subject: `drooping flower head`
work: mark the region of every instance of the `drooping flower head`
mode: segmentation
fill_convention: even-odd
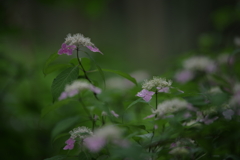
[[[179,98],[175,98],[171,100],[166,100],[161,103],[157,106],[157,109],[152,111],[153,113],[157,115],[162,116],[166,114],[172,113],[180,110],[186,108],[188,108],[189,104],[184,100],[178,99]]]
[[[84,126],[80,127],[78,127],[73,129],[73,130],[69,132],[71,135],[69,139],[64,143],[68,144],[62,149],[67,150],[72,150],[74,147],[74,143],[76,142],[76,138],[77,139],[83,140],[85,138],[93,135],[93,132],[88,128]]]
[[[62,149],[67,150],[72,150],[74,147],[75,140],[71,138],[70,138],[64,143],[68,144]]]
[[[208,73],[210,73],[215,72],[217,68],[214,61],[207,57],[201,56],[195,56],[197,57],[192,57],[187,59],[183,62],[183,66],[185,70],[196,71],[204,71]]]
[[[64,43],[71,45],[77,46],[78,47],[82,46],[86,47],[93,52],[98,52],[102,54],[103,54],[91,41],[91,39],[87,37],[84,37],[82,34],[78,33],[73,35],[70,34],[69,33],[65,39],[65,42]]]
[[[166,87],[170,87],[172,83],[172,81],[171,80],[167,80],[164,78],[157,77],[153,77],[153,79],[152,80],[148,80],[144,81],[143,86],[142,84],[142,88],[150,91],[151,90],[155,91],[157,89],[159,90]]]
[[[77,80],[75,81],[74,81],[70,84],[66,85],[65,88],[64,92],[62,92],[59,98],[59,100],[62,100],[67,98],[68,97],[72,97],[78,94],[80,91],[84,90],[88,89],[86,90],[91,90],[93,92],[97,94],[100,94],[101,93],[101,89],[95,86],[94,86],[88,82],[86,81],[81,80]]]
[[[141,97],[147,102],[151,100],[152,96],[154,95],[156,91],[159,92],[163,92],[167,93],[169,91],[169,87],[171,87],[172,82],[171,80],[167,80],[164,78],[157,77],[153,77],[153,79],[149,80],[145,80],[142,86],[143,90],[139,92],[138,92],[136,96]]]
[[[84,139],[84,144],[86,148],[87,148],[92,152],[97,152],[101,150],[107,143],[107,142],[111,142],[120,146],[125,147],[128,145],[123,145],[123,143],[126,144],[126,140],[125,140],[121,138],[122,130],[121,130],[117,127],[113,125],[107,125],[103,127],[98,129],[94,132],[93,136],[88,137]]]
[[[92,136],[93,134],[93,132],[88,128],[84,126],[80,127],[78,127],[73,129],[73,130],[69,132],[71,134],[71,138],[74,139],[78,138],[83,139],[89,136]]]

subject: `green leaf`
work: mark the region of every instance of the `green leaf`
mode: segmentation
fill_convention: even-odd
[[[71,67],[63,71],[53,80],[52,87],[51,89],[53,98],[53,103],[57,98],[58,100],[58,98],[64,90],[65,86],[78,78],[79,73],[79,69],[78,66],[74,66],[76,67]]]
[[[45,159],[43,160],[63,160],[68,156],[66,155],[58,155],[53,157]]]
[[[44,65],[43,72],[43,73],[46,77],[46,71],[48,67],[50,64],[51,63],[57,58],[58,58],[59,55],[56,53],[52,53],[54,54],[51,54],[47,60]]]
[[[106,69],[102,69],[103,71],[108,72],[114,73],[119,75],[127,79],[132,82],[137,86],[137,82],[135,78],[131,77],[129,74],[119,71]]]
[[[83,66],[85,70],[85,71],[89,71],[91,68],[91,60],[89,58],[83,57],[85,58],[80,58],[81,63]],[[79,65],[78,59],[76,58],[74,58],[70,60],[70,63],[74,65],[74,66]]]
[[[91,55],[86,52],[83,52],[87,54],[94,63],[96,66],[102,78],[104,83],[104,88],[105,86],[105,77],[103,72],[100,66],[98,66],[98,65],[95,61],[91,56]]]
[[[53,144],[57,139],[67,136],[69,137],[69,133],[64,133],[57,135],[52,141]]]
[[[92,158],[90,153],[84,152],[82,152],[78,155],[79,159],[80,160],[91,160]]]
[[[126,110],[133,106],[134,105],[139,102],[145,102],[141,99],[143,98],[140,98],[136,100],[131,103],[126,109]]]
[[[74,117],[65,119],[57,123],[55,127],[54,127],[52,131],[51,136],[53,138],[59,134],[73,125],[79,120],[79,116],[75,117],[77,116]]]
[[[45,76],[55,71],[63,69],[70,67],[72,67],[68,64],[53,64],[55,65],[50,65],[44,70],[44,74]]]
[[[66,99],[64,100],[58,101],[55,103],[49,106],[44,107],[41,111],[41,117],[43,117],[50,112],[58,108],[67,104],[71,101],[70,99]]]

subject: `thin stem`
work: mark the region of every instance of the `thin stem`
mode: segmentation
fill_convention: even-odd
[[[83,66],[80,60],[78,52],[79,50],[77,46],[77,56],[78,62],[82,69],[82,70],[84,73],[85,78],[92,84],[92,82],[88,77],[86,73],[86,71]]]
[[[82,104],[83,108],[89,117],[90,119],[94,121],[94,120],[91,115],[90,113],[81,99],[82,98],[79,98],[79,102]]]
[[[76,50],[77,50],[77,58],[78,62],[81,67],[84,74],[84,77],[93,85],[92,81],[91,81],[87,75],[87,73],[82,64],[79,57],[78,50],[79,52],[78,46]],[[97,94],[93,92],[95,98],[99,101],[100,101],[97,96]]]

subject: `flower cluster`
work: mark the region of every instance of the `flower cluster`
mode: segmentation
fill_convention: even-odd
[[[93,133],[89,128],[85,127],[80,127],[76,128],[69,132],[71,135],[71,137],[64,143],[68,144],[64,147],[64,151],[65,150],[69,149],[70,150],[74,148],[74,143],[76,142],[76,138],[79,138],[85,147],[91,151],[92,152],[97,152],[101,150],[107,143],[107,142],[111,142],[118,145],[122,147],[127,147],[128,143],[128,142],[122,139],[121,140],[121,135],[122,131],[117,127],[112,125],[107,125],[103,127],[98,129]]]
[[[89,136],[93,135],[92,131],[88,128],[84,126],[83,127],[79,127],[75,128],[71,131],[69,132],[71,135],[69,139],[64,143],[68,144],[62,149],[67,150],[72,150],[74,147],[74,143],[75,143],[77,138],[81,139],[82,140],[88,136]]]
[[[201,56],[195,56],[197,57],[193,57],[186,59],[183,63],[183,70],[180,71],[176,73],[175,78],[178,82],[183,83],[187,82],[193,79],[196,71],[200,71],[208,73],[214,73],[217,69],[216,62],[207,57]]]
[[[61,100],[66,99],[68,97],[72,97],[79,93],[80,91],[88,89],[97,94],[101,93],[101,89],[99,88],[94,86],[88,82],[80,80],[77,80],[73,82],[72,83],[65,86],[65,88],[64,93],[63,91],[58,99]]]
[[[142,86],[143,90],[139,92],[138,92],[136,96],[141,97],[147,102],[151,100],[152,96],[156,93],[154,92],[165,92],[165,93],[169,92],[169,88],[171,87],[172,81],[170,80],[167,81],[165,78],[155,77],[152,78],[154,79],[147,81],[148,80],[144,81],[144,82]],[[149,91],[152,90],[154,91]]]
[[[82,46],[86,47],[93,52],[98,52],[102,54],[104,54],[91,42],[90,38],[86,37],[85,37],[81,34],[78,33],[73,35],[70,34],[69,33],[65,39],[65,41],[62,45],[62,47],[58,52],[59,55],[63,54],[72,55],[73,50],[78,47],[78,48]]]
[[[173,98],[175,99],[163,101],[162,103],[158,104],[157,109],[152,111],[154,115],[155,114],[159,116],[162,116],[166,114],[172,113],[178,111],[182,109],[189,108],[187,107],[191,104],[189,104],[184,100],[179,99],[177,98]]]
[[[65,43],[63,43],[61,47],[61,49],[59,49],[58,53],[59,55],[63,54],[72,55],[73,51],[76,47],[75,45],[68,45]]]

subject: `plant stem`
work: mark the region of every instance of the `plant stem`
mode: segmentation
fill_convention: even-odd
[[[80,60],[78,50],[79,52],[78,46],[76,50],[77,50],[77,58],[78,62],[82,69],[82,70],[84,73],[85,78],[92,84],[92,82],[88,77],[86,73],[86,71],[83,66]]]

